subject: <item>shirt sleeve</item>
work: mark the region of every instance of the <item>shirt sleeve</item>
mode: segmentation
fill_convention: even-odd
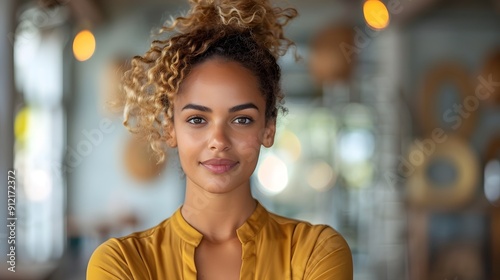
[[[120,248],[118,240],[112,238],[100,245],[93,253],[88,263],[86,280],[97,280],[95,279],[104,280],[132,280],[133,278],[122,251]]]
[[[331,227],[326,226],[320,234],[315,245],[307,266],[304,280],[353,280],[353,266],[351,250],[343,237]]]

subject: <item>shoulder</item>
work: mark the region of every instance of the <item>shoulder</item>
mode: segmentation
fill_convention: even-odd
[[[87,268],[87,279],[133,279],[136,274],[141,272],[141,267],[144,263],[143,253],[146,253],[147,248],[157,248],[160,246],[151,246],[158,242],[165,232],[169,225],[169,218],[152,228],[142,231],[136,232],[126,236],[115,238],[110,238],[95,249],[89,261]]]
[[[314,242],[311,253],[309,256],[307,261],[304,279],[311,280],[324,280],[328,279],[343,280],[353,280],[353,267],[352,254],[349,246],[343,236],[330,226],[324,225],[312,225],[309,232],[314,232],[310,242]]]
[[[148,247],[152,244],[159,243],[164,236],[168,234],[170,227],[170,219],[172,218],[167,218],[159,224],[151,228],[141,231],[135,232],[125,236],[110,239],[105,242],[101,245],[99,249],[105,250],[109,248],[113,248],[113,251],[120,251],[126,254],[132,250],[134,252],[141,252],[143,247]]]
[[[293,255],[300,267],[304,269],[303,279],[313,279],[317,280],[322,279],[330,279],[349,280],[353,278],[353,267],[351,251],[348,244],[343,236],[336,230],[329,225],[319,224],[315,225],[308,222],[289,218],[270,213],[271,220],[275,222],[279,227],[287,233],[291,234]]]
[[[348,247],[347,243],[340,233],[339,233],[329,225],[321,224],[312,224],[309,222],[296,219],[289,218],[273,213],[269,212],[270,219],[274,223],[284,231],[290,231],[293,235],[294,239],[303,239],[311,241],[311,240],[315,240],[316,243],[319,244],[333,240],[337,241]]]
[[[96,248],[93,253],[89,261],[87,268],[87,279],[133,279],[125,257],[123,251],[121,250],[119,241],[115,238],[111,238]]]

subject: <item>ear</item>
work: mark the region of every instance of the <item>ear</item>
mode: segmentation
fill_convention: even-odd
[[[265,129],[262,141],[262,145],[267,148],[270,148],[274,143],[275,134],[276,130],[276,119],[273,119],[268,121]]]
[[[177,147],[177,141],[176,137],[175,130],[173,123],[169,125],[168,124],[166,128],[167,136],[167,144],[170,148],[174,148]]]

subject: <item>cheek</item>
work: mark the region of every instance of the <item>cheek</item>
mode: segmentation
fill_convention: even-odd
[[[261,144],[261,142],[259,138],[255,136],[251,137],[247,137],[237,142],[238,147],[238,151],[239,151],[242,157],[242,160],[246,161],[248,163],[255,162],[258,158],[260,150]]]
[[[186,147],[189,147],[195,144],[199,144],[203,140],[204,136],[199,130],[195,130],[191,129],[184,123],[174,123],[175,133],[177,142],[178,145],[182,145]]]
[[[180,161],[182,166],[184,167],[184,164],[187,164],[187,162],[193,160],[197,160],[198,158],[200,148],[203,142],[199,136],[193,134],[186,131],[182,131],[182,129],[177,129],[176,133],[177,149]]]

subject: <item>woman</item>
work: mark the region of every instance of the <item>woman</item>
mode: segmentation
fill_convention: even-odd
[[[297,14],[295,9],[273,8],[266,0],[231,1],[190,0],[192,7],[186,17],[178,17],[162,32],[176,32],[170,38],[153,42],[151,49],[143,56],[134,58],[131,69],[124,76],[124,88],[127,93],[125,111],[125,125],[134,132],[147,138],[162,160],[164,153],[160,146],[165,142],[171,147],[177,147],[182,168],[186,175],[186,193],[184,203],[172,216],[153,228],[123,237],[110,239],[96,249],[88,264],[87,279],[338,279],[352,279],[353,270],[350,249],[340,234],[327,225],[312,225],[306,222],[285,218],[269,212],[250,194],[250,177],[256,166],[261,145],[268,148],[273,145],[277,117],[283,96],[280,89],[280,69],[275,60],[293,43],[283,36],[283,26]]]

